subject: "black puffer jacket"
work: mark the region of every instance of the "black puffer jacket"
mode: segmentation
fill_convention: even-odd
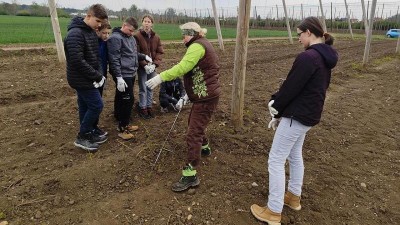
[[[102,75],[100,63],[98,38],[95,31],[85,23],[81,17],[76,17],[71,20],[71,23],[68,27],[68,33],[64,41],[64,45],[67,64],[67,79],[70,86],[75,89],[90,89],[94,88],[93,83],[94,81],[98,82],[102,80]]]
[[[273,106],[279,113],[276,117],[281,117],[292,118],[307,126],[313,126],[319,123],[323,109],[327,88],[329,87],[331,75],[331,70],[336,66],[338,59],[338,54],[332,47],[326,44],[314,44],[307,48],[306,51],[298,55],[286,79],[283,83],[278,92],[273,95],[271,100],[275,100]]]

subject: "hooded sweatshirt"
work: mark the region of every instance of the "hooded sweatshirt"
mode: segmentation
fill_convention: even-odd
[[[84,19],[80,17],[76,17],[71,20],[71,22],[68,28],[68,33],[64,41],[64,47],[66,56],[67,68],[67,79],[70,86],[75,89],[94,89],[93,82],[97,82],[101,81],[102,77],[99,54],[98,38],[96,32],[84,22]]]
[[[275,100],[273,106],[278,112],[277,118],[281,117],[292,118],[307,126],[313,126],[319,123],[323,109],[327,88],[329,87],[331,76],[331,70],[336,66],[338,59],[338,54],[330,45],[320,43],[309,46],[306,50],[297,56],[289,73],[279,90],[272,96],[271,100]]]
[[[112,30],[112,34],[107,41],[109,68],[110,73],[115,80],[117,77],[130,78],[134,77],[137,70],[139,66],[138,60],[145,60],[145,54],[138,53],[136,40],[133,36],[129,36],[122,32],[121,27],[117,27]]]

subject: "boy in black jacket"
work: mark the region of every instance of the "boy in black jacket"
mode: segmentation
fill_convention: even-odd
[[[175,111],[176,109],[175,105],[177,104],[179,99],[184,97],[186,94],[183,84],[180,78],[176,78],[175,80],[163,82],[160,87],[159,98],[161,108],[161,112],[164,113],[168,112],[168,106],[171,106]]]
[[[104,21],[108,19],[105,8],[100,4],[95,4],[90,7],[85,18],[77,17],[73,18],[68,28],[68,33],[64,41],[64,45],[66,57],[67,80],[70,86],[76,90],[79,112],[80,129],[74,145],[88,151],[96,151],[101,143],[104,143],[108,138],[99,130],[95,130],[95,124],[98,119],[103,108],[103,104],[98,87],[101,87],[105,81],[100,64],[98,38],[95,30],[99,28]]]

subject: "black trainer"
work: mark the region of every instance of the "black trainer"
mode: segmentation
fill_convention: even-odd
[[[189,164],[185,166],[182,171],[183,176],[181,177],[179,181],[172,185],[172,191],[177,192],[179,192],[187,190],[188,188],[197,186],[200,184],[200,180],[198,178],[196,174],[197,173],[195,169]]]
[[[201,155],[204,156],[210,156],[211,154],[211,147],[210,149],[209,144],[205,145],[203,145],[201,149]]]
[[[104,135],[98,135],[94,133],[92,133],[92,140],[94,143],[101,144],[107,141],[108,137]]]
[[[82,135],[78,134],[77,138],[74,143],[74,145],[85,150],[89,152],[96,152],[99,146],[99,144],[93,142],[92,134],[90,133],[86,134],[84,134]]]
[[[108,134],[108,132],[106,131],[101,130],[101,129],[97,127],[93,130],[93,134],[95,135],[102,136],[107,136]]]

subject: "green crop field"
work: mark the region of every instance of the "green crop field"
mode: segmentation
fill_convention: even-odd
[[[0,33],[0,44],[27,43],[50,43],[54,42],[54,37],[53,35],[51,21],[49,17],[35,17],[13,16],[8,16],[0,15],[0,27],[2,31]],[[181,33],[179,28],[179,24],[155,24],[154,29],[160,36],[162,40],[181,40]],[[249,38],[264,37],[287,37],[287,30],[249,29]],[[236,28],[223,28],[221,30],[223,38],[236,38]],[[62,35],[64,38],[67,32],[67,27],[71,19],[69,18],[59,18],[59,21]],[[208,29],[207,38],[212,39],[217,39],[216,28],[211,26],[209,27],[204,27]],[[351,36],[347,33],[343,34],[334,34],[335,37],[342,38],[348,38]],[[112,26],[121,26],[122,22],[115,20],[111,21]],[[373,39],[382,39],[387,38],[383,35],[374,35]],[[364,34],[354,34],[354,38],[365,38]],[[297,38],[296,33],[293,31],[293,38]]]
[[[0,15],[0,26],[2,30],[0,33],[0,44],[23,43],[47,43],[54,42],[54,37],[52,31],[51,21],[49,17],[35,17],[13,16],[8,16]],[[154,29],[160,36],[162,40],[181,40],[181,33],[178,24],[155,24]],[[288,33],[285,31],[264,30],[258,29],[251,29],[249,32],[249,37],[285,37]],[[223,38],[236,38],[236,28],[222,28],[221,33],[222,31]],[[59,18],[59,20],[62,36],[65,37],[70,19],[68,18]],[[208,29],[207,38],[216,40],[217,36],[215,27],[205,27]],[[112,26],[121,26],[121,21],[111,21]]]

